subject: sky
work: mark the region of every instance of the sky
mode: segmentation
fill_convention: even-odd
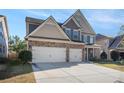
[[[10,9],[6,10],[4,9],[0,9],[0,15],[5,15],[7,18],[8,26],[9,30],[9,34],[12,35],[17,35],[22,39],[24,39],[26,31],[26,27],[25,18],[26,16],[31,17],[43,19],[47,19],[49,16],[53,16],[57,22],[61,22],[62,23],[72,15],[76,10],[77,9],[30,9],[32,10],[25,9],[21,10],[17,9]],[[99,33],[104,35],[111,36],[113,37],[117,35],[120,30],[120,26],[123,25],[124,25],[124,10],[119,10],[115,9],[110,10],[100,9],[81,9],[81,11],[84,15],[96,33]]]

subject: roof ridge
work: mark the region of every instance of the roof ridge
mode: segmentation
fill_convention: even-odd
[[[27,21],[27,18],[30,18],[36,20],[45,21],[46,20],[51,17],[55,19],[53,16],[51,16],[47,17],[47,19],[43,19],[37,18],[26,16],[25,20]],[[63,23],[56,21],[58,24],[63,24]]]

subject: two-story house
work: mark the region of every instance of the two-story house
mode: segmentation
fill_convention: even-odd
[[[0,57],[8,57],[8,30],[6,17],[2,15],[0,15]]]
[[[110,45],[113,38],[111,37],[106,36],[101,34],[97,34],[96,37],[96,43],[102,46],[101,47],[100,55],[103,51],[106,52],[107,56],[108,54],[107,59],[110,59],[110,53],[109,49],[108,49]]]
[[[96,35],[92,28],[80,10],[78,10],[63,23],[59,23],[51,16],[45,20],[28,17],[26,17],[26,33],[27,33],[25,38],[27,41],[27,45],[28,49],[32,51],[33,57],[33,58],[32,62],[77,62],[88,61],[92,58],[94,57],[98,57],[99,59],[100,47],[100,46],[95,44]]]
[[[77,42],[81,42],[85,44],[84,53],[84,57],[85,55],[84,59],[88,61],[89,60],[93,58],[94,57],[95,57],[99,58],[99,54],[100,46],[94,43],[96,43],[96,34],[86,19],[80,10],[77,10],[72,16],[68,18],[62,26],[62,27],[67,35],[69,36],[71,40]]]

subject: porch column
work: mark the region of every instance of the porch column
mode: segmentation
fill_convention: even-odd
[[[94,52],[95,47],[94,49],[93,47],[93,58],[94,56],[95,52],[94,54],[95,50]]]
[[[111,60],[111,56],[110,55],[111,51],[109,49],[108,52],[108,60]]]
[[[88,47],[87,49],[87,59],[86,57],[87,61],[89,61],[88,56]]]
[[[85,61],[85,48],[83,48],[82,51],[82,61]]]

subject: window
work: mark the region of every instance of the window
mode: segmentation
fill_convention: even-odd
[[[2,26],[2,22],[0,22],[0,31],[1,33],[3,29]]]
[[[3,53],[5,53],[5,46],[3,46]]]
[[[92,36],[90,36],[90,44],[93,44],[94,42],[94,37]]]
[[[69,37],[70,38],[73,40],[78,41],[80,40],[80,32],[79,31],[75,29],[65,28],[64,30],[65,32]]]
[[[71,29],[69,28],[65,28],[64,32],[65,30],[65,32],[69,37],[70,39],[71,37]]]
[[[87,43],[90,44],[90,36],[87,36]]]
[[[2,47],[0,47],[0,53],[2,53]]]
[[[97,42],[96,41],[96,37],[94,35],[93,37],[93,43]]]
[[[0,21],[0,39],[1,41],[3,37],[3,33],[2,35],[3,31],[2,24]]]
[[[2,40],[3,36],[1,31],[0,34],[0,40]]]
[[[81,41],[84,42],[84,36],[82,35],[81,37]]]
[[[4,33],[0,32],[0,37],[3,38],[3,34]]]
[[[80,32],[78,31],[73,30],[73,40],[80,40]]]
[[[94,36],[86,35],[82,35],[82,42],[86,43],[87,44],[94,44],[95,40],[95,37]]]
[[[88,36],[84,35],[84,43],[87,43],[87,37]]]

